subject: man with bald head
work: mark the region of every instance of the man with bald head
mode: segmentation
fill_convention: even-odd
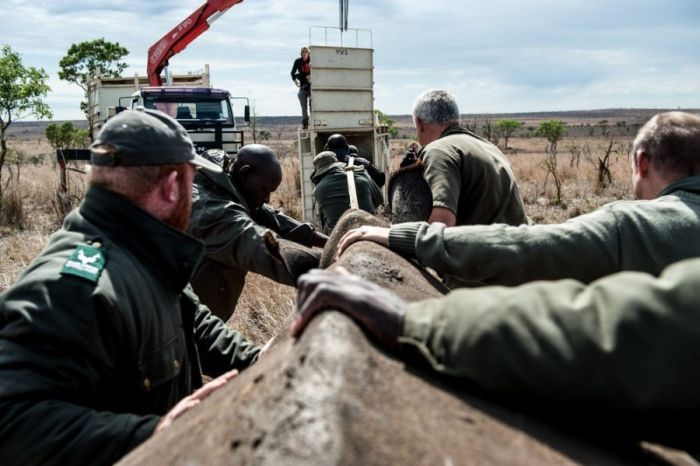
[[[224,168],[223,173],[213,174],[200,171],[194,178],[193,203],[188,232],[205,242],[205,255],[193,275],[192,284],[201,301],[209,306],[214,313],[225,320],[231,316],[242,291],[248,271],[258,273],[278,282],[293,286],[299,274],[318,264],[317,255],[309,247],[325,245],[327,237],[316,230],[312,224],[299,222],[268,206],[270,196],[282,182],[282,171],[278,158],[269,147],[257,143],[243,147],[236,156],[230,156],[220,149],[209,150],[202,156]],[[283,239],[299,244],[293,251],[293,261],[281,257],[268,247],[271,239],[276,242],[277,235]]]

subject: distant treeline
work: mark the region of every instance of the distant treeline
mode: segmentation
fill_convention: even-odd
[[[526,119],[594,119],[598,120],[615,119],[627,119],[631,121],[645,121],[655,114],[660,112],[672,110],[680,110],[692,113],[700,113],[700,109],[598,109],[594,110],[587,110],[544,112],[498,113],[470,113],[461,115],[464,120],[484,119],[488,118],[492,120],[507,119],[521,120]],[[8,136],[24,139],[30,139],[44,137],[46,126],[51,123],[61,123],[65,121],[17,121],[8,130]],[[257,125],[264,127],[283,125],[298,126],[300,116],[257,116]],[[402,115],[388,115],[402,126],[411,121],[411,115],[406,114]],[[70,120],[76,128],[87,128],[87,120]]]

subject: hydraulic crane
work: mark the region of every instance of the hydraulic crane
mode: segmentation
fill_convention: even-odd
[[[196,38],[209,28],[211,24],[229,9],[244,0],[208,0],[200,7],[150,47],[148,52],[147,75],[151,86],[163,86],[161,72],[167,67],[169,59],[186,48]]]

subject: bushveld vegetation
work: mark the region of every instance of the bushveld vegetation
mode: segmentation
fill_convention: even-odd
[[[557,140],[557,148],[554,153],[556,177],[560,183],[558,187],[549,180],[554,176],[546,164],[552,158],[551,142],[529,128],[538,126],[537,122],[522,122],[508,137],[508,149],[502,148],[511,161],[529,216],[537,223],[559,222],[590,211],[605,203],[630,196],[630,168],[628,156],[634,132],[622,126],[611,124],[606,120],[605,126],[594,122],[591,126],[567,124],[567,134]],[[8,287],[46,243],[50,234],[60,226],[67,209],[58,198],[59,172],[55,157],[56,142],[47,140],[43,127],[28,133],[16,132],[8,137],[9,156],[5,168],[7,188],[0,222],[0,291]],[[295,289],[250,273],[245,290],[230,324],[255,341],[263,342],[274,335],[294,308]],[[278,124],[265,125],[258,121],[256,131],[266,131],[269,136],[266,141],[280,157],[284,172],[284,182],[273,195],[271,203],[297,219],[301,217],[299,165],[294,139],[295,127]],[[68,185],[68,208],[78,204],[86,189],[85,165],[70,162],[67,173]],[[395,123],[397,137],[391,141],[391,167],[396,168],[413,136],[409,118],[402,117]],[[496,136],[499,119],[488,119],[492,137]],[[484,120],[474,119],[472,123],[476,129],[487,125]]]

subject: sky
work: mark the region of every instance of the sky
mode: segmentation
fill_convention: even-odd
[[[445,88],[455,93],[462,113],[503,113],[621,108],[700,108],[700,0],[487,0],[350,0],[348,27],[372,31],[358,34],[359,45],[374,48],[375,107],[389,114],[410,114],[414,97],[427,88]],[[322,44],[325,37],[310,27],[330,26],[329,45],[339,45],[338,2],[327,0],[245,0],[228,11],[183,52],[170,59],[170,70],[175,73],[199,70],[209,63],[214,87],[227,89],[235,96],[249,96],[258,116],[296,115],[301,112],[289,71],[302,45]],[[58,63],[72,44],[103,37],[128,49],[126,76],[145,74],[147,49],[204,2],[201,0],[5,0],[0,10],[0,44],[7,44],[22,55],[24,65],[44,68],[49,73],[51,92],[46,100],[58,120],[84,118],[78,107],[83,90],[58,78]],[[346,45],[355,43],[354,33],[346,33],[342,39]]]

